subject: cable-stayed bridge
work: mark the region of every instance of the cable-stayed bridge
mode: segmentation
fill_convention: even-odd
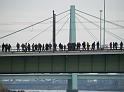
[[[118,44],[116,48],[111,48],[110,45],[107,45],[103,43],[102,42],[101,31],[106,28],[103,28],[98,24],[83,16],[84,15],[86,15],[92,17],[96,19],[101,20],[100,25],[104,19],[95,16],[81,11],[76,9],[75,10],[75,6],[71,6],[70,10],[68,10],[61,13],[57,14],[53,11],[53,17],[48,18],[21,29],[14,32],[8,34],[4,36],[0,37],[0,41],[1,40],[14,34],[21,32],[39,24],[49,20],[53,18],[52,24],[45,29],[41,31],[40,32],[29,39],[26,43],[30,42],[41,34],[46,31],[50,28],[52,28],[52,45],[51,49],[38,51],[40,50],[34,51],[33,52],[31,48],[30,51],[26,50],[27,48],[24,47],[24,50],[19,48],[19,51],[14,50],[13,47],[10,51],[0,52],[0,70],[1,76],[0,74],[0,79],[5,79],[5,78],[9,79],[12,78],[16,79],[21,78],[36,78],[34,77],[43,78],[40,76],[45,76],[43,75],[34,75],[36,76],[30,75],[28,77],[27,73],[72,73],[72,75],[68,74],[63,75],[63,76],[58,74],[54,75],[46,75],[51,77],[48,78],[57,78],[68,79],[68,91],[70,92],[75,91],[73,92],[77,91],[77,80],[79,77],[82,78],[90,78],[93,76],[89,75],[81,75],[76,73],[116,73],[113,75],[96,75],[92,78],[105,78],[123,79],[123,74],[116,74],[119,73],[123,73],[124,71],[124,54],[123,45]],[[77,49],[76,42],[77,44],[76,37],[76,17],[80,24],[80,25],[84,27],[86,31],[91,37],[94,41],[99,42],[99,45],[95,49],[96,45],[88,45],[84,48],[83,46],[78,48]],[[66,49],[57,49],[56,39],[58,34],[63,30],[64,27],[68,22],[70,18],[70,23],[69,28],[70,26],[69,33],[69,37],[68,46],[66,43]],[[81,24],[81,19],[83,19],[91,24],[100,30],[98,34],[100,33],[99,40],[82,22]],[[114,37],[123,43],[124,39],[116,34],[108,30],[104,31],[113,37]],[[60,28],[56,33],[56,24],[64,18],[67,18],[63,25]],[[123,28],[124,30],[124,26],[117,24],[107,20],[105,20],[106,22],[118,27]],[[56,18],[64,13],[66,15],[57,21],[56,22]],[[16,74],[14,75],[9,75],[7,74]],[[105,36],[103,36],[103,39],[105,39]],[[70,15],[68,12],[70,11]],[[23,75],[19,75],[21,74],[25,74]],[[82,77],[85,76],[87,77]]]

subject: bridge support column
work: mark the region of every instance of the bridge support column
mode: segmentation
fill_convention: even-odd
[[[72,79],[70,79],[68,80],[68,84],[67,91],[65,92],[78,92],[78,84],[77,73],[72,73]]]
[[[70,43],[76,43],[76,30],[75,17],[75,6],[73,5],[71,5],[70,12],[70,27],[69,40]]]

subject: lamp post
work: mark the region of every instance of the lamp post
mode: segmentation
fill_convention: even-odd
[[[106,27],[105,22],[105,13],[106,15],[105,11],[106,13],[105,8],[105,0],[104,1],[104,27],[103,40],[103,47],[105,47],[105,31]]]
[[[102,10],[100,10],[100,49],[101,47],[101,38],[102,28],[101,23],[102,25],[101,20],[102,14]]]

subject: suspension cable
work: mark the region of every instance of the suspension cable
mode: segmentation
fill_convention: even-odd
[[[93,17],[97,19],[100,19],[100,18],[96,16],[90,14],[76,9],[76,11],[77,11],[86,15]],[[107,22],[114,25],[122,28],[123,30],[124,28],[124,26],[120,25],[110,21],[106,20],[105,21]],[[101,20],[105,20],[103,19],[101,19]]]
[[[92,38],[96,41],[97,41],[97,37],[96,39],[95,35],[92,34],[89,30],[84,24],[80,23],[81,26],[86,29],[86,32],[88,32]],[[79,22],[81,22],[78,17],[76,17]]]
[[[58,14],[55,15],[57,16],[62,15],[63,14],[69,11],[70,10],[67,10]]]
[[[49,26],[45,29],[37,34],[27,41],[28,42],[32,40],[38,36],[42,33],[46,31],[53,26],[51,25]],[[61,20],[68,16],[68,14],[66,15],[57,21],[56,23],[60,22]]]
[[[67,19],[59,30],[57,31],[56,36],[57,36],[66,24],[68,22],[69,18],[67,18]]]
[[[41,21],[31,25],[19,30],[8,34],[4,36],[0,37],[0,39],[2,39],[9,36],[19,32],[27,29],[38,24],[39,24],[52,18],[52,17],[45,19]]]
[[[66,15],[57,21],[56,23],[58,23],[69,15],[70,14],[66,14]]]
[[[53,26],[51,25],[47,27],[47,28],[40,32],[36,35],[30,39],[25,43],[27,43],[32,40],[38,36],[42,33],[46,31]]]
[[[2,39],[9,36],[19,32],[27,29],[31,27],[39,24],[48,20],[52,19],[54,17],[50,17],[48,18],[43,20],[33,24],[21,29],[14,32],[8,34],[4,36],[0,37],[0,39]],[[65,13],[69,11],[70,10],[67,10],[63,12],[56,15],[57,16],[58,16]]]
[[[94,25],[99,28],[100,26],[86,18],[76,13],[76,15],[77,15],[86,20]],[[124,40],[124,39],[113,33],[109,31],[105,31],[107,32],[113,36],[114,37],[121,41],[122,40]],[[102,27],[102,29],[103,29],[103,28]]]
[[[111,32],[106,30],[106,32],[107,32],[111,35],[117,39],[121,41],[123,40],[124,42],[124,39],[120,37],[119,36],[114,34],[114,33]]]
[[[82,16],[77,13],[75,14],[82,18],[86,20],[92,24],[93,24],[98,28],[100,26],[86,18]]]

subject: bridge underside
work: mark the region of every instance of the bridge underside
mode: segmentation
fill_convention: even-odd
[[[114,55],[108,54],[110,55],[104,54],[101,54],[97,55],[59,55],[41,56],[1,56],[0,59],[0,73],[20,73],[72,73],[76,72],[81,73],[120,73],[124,72],[124,54],[112,54]]]

